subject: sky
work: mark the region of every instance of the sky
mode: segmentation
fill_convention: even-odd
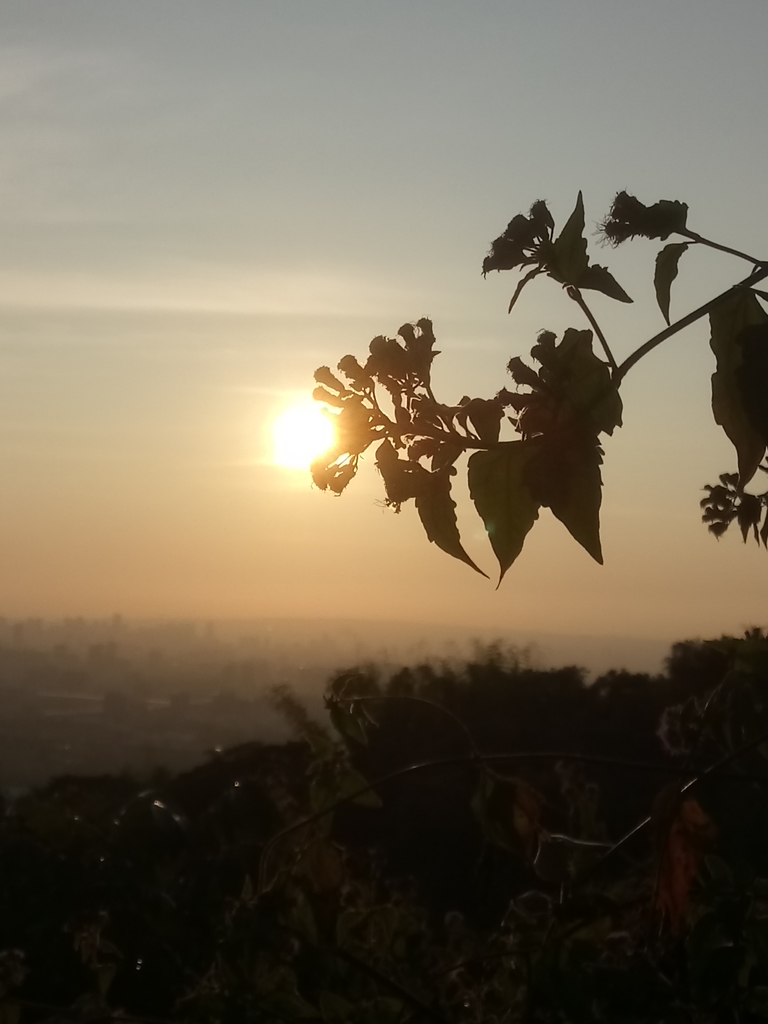
[[[711,419],[709,377],[714,367],[703,323],[640,362],[624,383],[625,426],[606,442],[602,526],[605,566],[599,567],[545,511],[500,589],[427,543],[412,506],[396,515],[386,508],[372,457],[339,499],[314,489],[307,474],[273,465],[271,425],[282,412],[310,396],[313,370],[350,352],[363,359],[370,339],[425,315],[433,318],[441,352],[433,374],[438,397],[453,403],[464,394],[490,396],[507,383],[507,359],[527,354],[539,330],[586,326],[555,284],[537,280],[507,317],[514,275],[480,276],[481,258],[511,217],[544,197],[561,225],[583,189],[593,258],[609,265],[636,303],[629,307],[596,296],[593,306],[620,357],[664,326],[652,294],[654,243],[602,251],[594,234],[616,191],[687,201],[693,229],[747,251],[767,252],[765,192],[768,7],[763,0],[530,0],[220,0],[0,0],[0,615],[224,618],[309,617],[411,622],[527,632],[678,639],[734,632],[767,622],[768,555],[730,535],[717,543],[698,521],[702,485],[736,465],[731,447]],[[680,315],[743,276],[745,265],[719,254],[690,252],[673,290],[672,315]],[[491,574],[495,563],[480,523],[464,496],[458,504],[466,547]]]

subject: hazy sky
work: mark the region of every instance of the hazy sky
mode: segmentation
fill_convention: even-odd
[[[339,500],[312,489],[306,476],[270,464],[274,417],[311,391],[313,369],[351,352],[363,357],[371,337],[428,314],[441,341],[435,388],[449,402],[468,392],[489,396],[504,384],[508,357],[527,353],[539,329],[584,325],[555,286],[536,281],[511,317],[505,315],[514,275],[479,276],[486,248],[514,213],[545,197],[561,224],[583,188],[590,227],[604,215],[616,190],[689,202],[693,228],[752,252],[768,254],[765,193],[768,6],[764,0],[503,0],[207,0],[1,0],[0,28],[0,614],[204,616],[317,615],[493,625],[503,629],[680,637],[738,630],[768,619],[768,556],[731,535],[716,543],[699,523],[700,486],[736,464],[729,445],[711,421],[708,380],[713,367],[703,324],[654,353],[626,380],[624,428],[606,446],[602,569],[545,512],[500,591],[427,543],[411,506],[397,516],[380,507],[381,486],[371,462]],[[634,308],[596,298],[594,305],[623,355],[663,325],[650,288],[655,245],[640,243],[625,250],[597,252],[636,300]],[[744,273],[731,258],[689,253],[673,297],[673,313],[682,313]],[[463,507],[465,544],[489,571],[495,563],[473,511]]]

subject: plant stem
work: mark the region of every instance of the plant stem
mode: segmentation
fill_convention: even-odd
[[[591,311],[587,305],[579,289],[574,286],[569,286],[567,290],[567,295],[578,304],[587,318],[602,346],[609,364],[613,368],[614,372],[617,370],[617,364],[606,339],[604,334]]]
[[[393,771],[373,781],[362,786],[331,804],[285,827],[270,838],[263,848],[259,866],[257,891],[259,895],[265,891],[266,871],[269,856],[276,845],[284,838],[323,819],[342,806],[350,804],[381,786],[410,774],[432,768],[465,765],[473,766],[496,763],[567,760],[585,764],[600,765],[672,776],[686,776],[687,772],[678,767],[611,757],[586,755],[564,751],[526,751],[514,753],[484,754],[477,753],[414,763]],[[598,864],[648,823],[649,819],[644,821],[607,851]],[[700,776],[682,787],[683,792],[705,775],[716,768],[710,768]],[[738,774],[737,778],[747,781],[768,781],[768,777],[758,779]],[[767,734],[760,742],[768,738]]]
[[[725,300],[737,292],[768,278],[768,264],[760,264],[751,275],[712,299],[700,307],[674,323],[657,334],[640,346],[626,358],[616,369],[614,375],[614,381],[617,385],[635,364],[656,347],[672,336],[705,316]]]
[[[763,744],[768,743],[768,732],[764,732],[746,744],[729,753],[681,786],[680,791],[681,796],[689,790],[705,779],[720,772],[720,770],[750,751]],[[634,827],[611,847],[601,858],[595,862],[579,880],[582,881],[596,870],[611,856],[651,823],[651,816],[649,815]]]
[[[756,266],[763,265],[761,261],[747,254],[733,248],[715,242],[695,232],[686,230],[676,232],[692,240],[692,241],[737,257],[745,260]]]

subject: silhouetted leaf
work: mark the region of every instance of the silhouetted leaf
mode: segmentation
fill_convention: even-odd
[[[342,396],[332,393],[322,386],[318,386],[312,391],[312,396],[315,401],[322,402],[335,407],[340,408],[344,408],[344,400]],[[349,393],[345,389],[345,394]]]
[[[679,260],[688,247],[688,243],[673,243],[664,247],[658,254],[656,258],[654,280],[654,285],[658,304],[666,322],[671,323],[669,314],[671,285],[677,276]]]
[[[741,350],[741,364],[736,370],[736,381],[745,411],[751,425],[761,437],[764,443],[768,446],[768,323],[749,325],[738,333],[737,342]]]
[[[525,275],[518,283],[509,304],[508,312],[511,312],[524,287],[532,280],[543,272],[538,266]]]
[[[331,371],[329,367],[325,366],[321,366],[315,371],[314,378],[317,383],[326,387],[343,395],[347,395],[349,392],[345,386]]]
[[[422,490],[416,496],[416,508],[429,540],[434,543],[442,550],[468,565],[483,576],[487,576],[473,561],[465,551],[461,543],[455,510],[456,505],[451,496],[451,478],[448,470],[430,474],[423,470],[425,474]]]
[[[582,193],[579,192],[575,208],[558,237],[553,244],[554,259],[550,271],[555,279],[565,283],[576,284],[588,267],[587,242],[583,236],[584,228],[584,209]]]
[[[464,449],[457,444],[453,444],[450,442],[442,442],[431,461],[431,467],[433,472],[437,472],[450,468],[458,459],[463,454]]]
[[[342,736],[363,745],[367,744],[367,737],[364,726],[356,710],[356,706],[352,703],[341,704],[337,701],[329,701],[327,707],[332,724],[338,733]]]
[[[388,503],[398,510],[402,503],[417,496],[426,487],[426,481],[430,474],[419,463],[405,459],[400,459],[392,443],[387,439],[376,449],[376,464],[383,478]]]
[[[712,376],[712,405],[715,421],[722,427],[736,449],[738,457],[739,483],[742,487],[752,479],[766,450],[766,442],[751,421],[744,403],[739,377],[744,361],[744,351],[737,338],[746,327],[768,324],[768,317],[755,296],[748,289],[735,292],[719,304],[710,314],[711,339],[710,343],[717,360],[717,370]]]
[[[599,527],[599,512],[602,498],[601,451],[596,442],[588,438],[574,440],[569,438],[542,444],[527,466],[525,473],[531,491],[540,504],[549,508],[568,530],[573,537],[599,564],[603,564]]]
[[[612,434],[614,429],[622,424],[622,402],[618,391],[612,382],[610,369],[606,363],[594,354],[592,347],[593,337],[590,330],[579,331],[569,327],[565,332],[557,351],[560,367],[559,374],[564,392],[574,410],[585,413],[594,423],[598,431]]]
[[[692,884],[700,869],[706,849],[710,845],[714,830],[712,822],[695,798],[681,797],[679,784],[671,784],[657,795],[651,814],[651,825],[658,864],[657,871],[658,880],[655,899],[657,911],[665,917],[673,934],[680,934],[687,915]]]
[[[576,283],[578,288],[600,291],[610,297],[622,302],[629,303],[633,301],[619,284],[607,268],[597,265],[589,265],[583,272]]]
[[[518,385],[528,386],[534,389],[540,389],[542,385],[541,379],[534,369],[525,364],[520,357],[516,356],[510,359],[507,365],[507,370]]]
[[[533,497],[525,478],[525,467],[537,446],[535,441],[519,441],[506,444],[492,450],[475,452],[469,459],[468,472],[470,495],[485,526],[492,547],[500,565],[499,583],[522,549],[525,538],[538,517],[539,504]]]
[[[759,542],[759,524],[762,516],[763,506],[758,496],[744,493],[741,497],[736,514],[737,521],[742,534],[743,541],[746,543],[748,535],[752,530],[755,541]]]
[[[503,778],[484,772],[480,776],[478,787],[472,800],[472,808],[487,839],[505,848],[523,853],[531,861],[536,852],[543,801],[542,796],[522,780]]]
[[[465,408],[466,415],[477,435],[482,441],[495,443],[499,438],[501,421],[503,414],[503,409],[500,402],[495,399],[484,400],[476,398],[469,401]]]

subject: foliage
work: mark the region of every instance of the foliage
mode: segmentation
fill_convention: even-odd
[[[539,671],[494,649],[464,667],[419,666],[383,680],[372,671],[340,673],[327,689],[328,727],[311,721],[285,691],[277,699],[307,741],[280,748],[239,747],[176,779],[158,779],[147,787],[128,779],[61,779],[16,801],[0,827],[0,1007],[7,1021],[116,1019],[202,1021],[454,1022],[709,1021],[757,1022],[768,1017],[768,773],[768,639],[757,630],[743,637],[675,647],[663,678],[611,673],[588,686],[580,670]]]
[[[503,577],[518,555],[542,508],[548,508],[578,542],[599,564],[603,562],[599,525],[602,490],[602,434],[611,435],[622,422],[621,384],[628,371],[654,347],[708,314],[716,366],[712,379],[712,413],[737,450],[738,473],[707,489],[703,518],[717,538],[736,520],[746,541],[749,533],[768,547],[768,494],[746,492],[768,446],[768,316],[760,302],[768,296],[754,286],[768,276],[768,264],[690,230],[686,204],[664,200],[649,206],[621,191],[601,226],[603,239],[614,246],[636,237],[664,241],[674,235],[685,239],[668,243],[657,254],[654,276],[657,303],[668,326],[618,363],[583,293],[596,291],[625,304],[633,301],[608,269],[589,260],[582,195],[559,234],[546,202],[536,201],[527,215],[517,214],[493,243],[482,272],[523,270],[510,301],[510,312],[527,284],[543,275],[561,286],[587,319],[590,329],[568,328],[559,341],[551,331],[542,331],[530,352],[538,371],[515,355],[507,364],[515,389],[501,388],[492,399],[463,396],[455,406],[438,401],[431,387],[431,368],[437,353],[432,322],[426,318],[400,326],[396,337],[374,337],[364,364],[347,354],[337,364],[343,380],[325,366],[316,370],[314,398],[323,403],[336,428],[336,445],[312,464],[315,485],[339,495],[356,475],[361,456],[374,444],[376,465],[383,479],[387,504],[396,511],[412,499],[429,541],[481,573],[462,545],[451,487],[459,458],[470,452],[467,468],[470,496],[482,520]],[[750,276],[670,325],[671,288],[684,253],[697,244],[727,253],[752,264]]]

